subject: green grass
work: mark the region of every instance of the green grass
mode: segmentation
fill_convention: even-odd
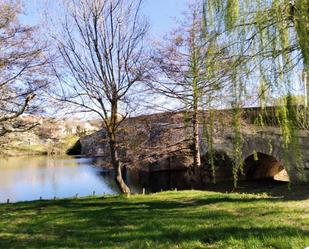
[[[122,196],[59,200],[53,201],[40,201],[0,205],[0,248],[144,248],[153,248],[158,249],[175,248],[246,248],[276,248],[280,249],[289,248],[302,249],[309,245],[309,200],[287,200],[269,197],[265,194],[228,194],[213,192],[191,191],[172,191],[143,196],[136,195],[129,198]]]

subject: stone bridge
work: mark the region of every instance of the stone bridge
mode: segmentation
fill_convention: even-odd
[[[184,117],[182,113],[159,113],[161,114],[147,115],[129,119],[124,122],[119,139],[124,148],[120,149],[120,154],[121,160],[127,167],[138,170],[151,172],[179,170],[189,168],[192,164],[192,159],[190,145],[190,129],[184,125]],[[252,125],[252,122],[247,122],[244,126],[242,133],[244,140],[242,151],[244,163],[244,174],[240,175],[242,179],[251,179],[268,178],[273,177],[280,180],[289,178],[293,182],[307,182],[309,178],[309,136],[306,131],[301,130],[297,132],[301,157],[297,156],[297,150],[288,152],[284,149],[283,139],[279,128],[267,126],[263,128]],[[219,111],[216,115],[216,119],[214,127],[214,149],[217,181],[226,180],[232,178],[232,166],[233,145],[232,141],[233,137],[233,133],[230,124],[220,127],[220,118],[226,120],[228,111]],[[107,138],[103,130],[81,139],[82,153],[92,156],[98,156],[102,158],[101,164],[108,167],[108,160],[106,160],[109,156]],[[203,165],[203,173],[205,181],[209,181],[211,177],[210,168],[207,162],[209,158],[207,140],[201,135],[201,156]],[[204,132],[201,124],[201,134]]]
[[[305,131],[298,131],[297,134],[299,143],[298,146],[289,150],[284,149],[283,137],[282,137],[280,128],[270,127],[264,127],[256,131],[243,134],[244,141],[242,148],[242,154],[244,162],[244,174],[241,179],[251,179],[272,178],[285,181],[289,179],[295,183],[308,182],[309,178],[309,134]],[[226,164],[223,167],[222,159],[223,157],[225,162],[229,160],[232,165],[231,159],[233,154],[233,145],[231,136],[223,136],[214,140],[214,147],[216,162],[215,162],[218,166],[216,174],[219,179],[224,179],[232,177],[230,170],[225,170]],[[202,153],[202,158],[207,161],[208,152],[207,151],[207,144],[201,145]]]

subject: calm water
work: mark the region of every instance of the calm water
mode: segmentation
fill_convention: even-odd
[[[37,200],[41,197],[44,199],[60,198],[73,197],[78,193],[79,196],[91,196],[94,190],[97,195],[108,194],[114,194],[120,192],[112,174],[106,172],[101,168],[93,166],[94,160],[100,160],[100,159],[65,157],[59,157],[38,156],[30,157],[0,158],[0,203],[5,203],[9,197],[11,202]],[[133,193],[141,193],[143,187],[148,192],[154,192],[172,189],[192,189],[192,171],[171,171],[147,173],[142,171],[135,172],[131,171],[123,172],[123,177]]]
[[[21,201],[36,200],[40,198],[40,196],[44,199],[51,199],[55,196],[58,198],[72,197],[77,193],[81,196],[91,195],[94,191],[98,194],[109,194],[118,193],[119,191],[112,175],[104,173],[101,168],[95,167],[92,164],[93,159],[87,158],[59,157],[51,157],[43,156],[39,157],[17,157],[4,159],[0,158],[0,202],[5,202],[9,198],[11,202]]]
[[[105,172],[102,168],[93,166],[94,160],[100,160],[100,159],[65,157],[34,156],[36,157],[12,157],[4,159],[0,157],[0,203],[5,203],[9,198],[11,202],[37,200],[41,197],[45,199],[61,198],[72,197],[77,194],[80,196],[91,196],[94,190],[97,195],[108,194],[114,194],[120,192],[112,174]],[[187,173],[178,171],[172,172],[158,172],[152,173],[123,171],[123,177],[133,193],[141,193],[143,187],[148,192],[154,192],[176,188],[180,189],[189,188]]]

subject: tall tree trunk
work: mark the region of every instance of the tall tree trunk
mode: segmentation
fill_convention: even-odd
[[[122,175],[121,164],[119,160],[117,148],[117,143],[115,138],[115,134],[111,134],[111,137],[109,143],[110,146],[111,162],[116,174],[116,179],[115,179],[120,189],[123,193],[127,193],[130,194],[130,190],[129,188],[124,181]]]
[[[200,156],[199,141],[199,134],[198,111],[198,106],[200,91],[199,92],[200,70],[200,64],[199,59],[200,51],[197,45],[197,41],[195,30],[195,25],[197,24],[194,24],[193,29],[191,35],[191,42],[190,46],[192,50],[191,59],[192,57],[191,73],[193,77],[192,86],[192,91],[193,97],[192,102],[193,112],[192,116],[193,134],[193,163],[194,167],[196,170],[196,172],[200,170],[201,164]]]
[[[117,141],[116,136],[116,132],[118,123],[118,108],[117,95],[115,92],[113,95],[113,99],[111,102],[111,113],[109,129],[109,141],[111,157],[111,162],[115,171],[116,175],[116,181],[120,189],[123,193],[127,193],[130,194],[130,190],[129,188],[124,181],[122,175],[121,164],[119,160],[118,151]]]
[[[200,151],[199,144],[199,132],[198,113],[198,108],[197,103],[195,103],[193,109],[193,115],[192,119],[193,129],[193,167],[197,169],[201,167]]]

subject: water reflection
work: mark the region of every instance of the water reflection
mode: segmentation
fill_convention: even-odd
[[[37,200],[41,197],[44,199],[61,198],[72,197],[77,193],[81,196],[86,196],[91,195],[94,191],[98,194],[110,194],[119,193],[119,189],[115,181],[115,178],[113,173],[94,166],[94,159],[88,158],[60,157],[37,156],[31,157],[0,158],[0,202],[5,202],[9,198],[11,202],[33,200]],[[147,173],[142,171],[128,171],[124,170],[123,175],[126,182],[133,193],[141,193],[143,187],[148,192],[157,192],[162,190],[179,189],[188,189],[192,187],[192,172],[188,171],[168,171]]]
[[[8,198],[12,201],[37,200],[40,196],[44,199],[50,199],[55,196],[59,198],[70,197],[77,193],[81,196],[89,195],[94,191],[99,194],[105,193],[110,194],[117,193],[118,189],[113,180],[113,176],[108,175],[102,176],[102,169],[92,166],[92,159],[88,158],[58,157],[55,158],[43,156],[41,157],[20,157],[0,159],[0,202],[5,202]]]
[[[145,188],[147,192],[158,192],[162,190],[169,190],[177,188],[178,189],[191,189],[195,185],[193,177],[193,172],[189,170],[179,170],[177,171],[168,171],[148,172],[140,171],[138,172],[134,171],[130,171],[126,172],[126,181],[130,187],[134,192],[141,192],[141,188]]]

